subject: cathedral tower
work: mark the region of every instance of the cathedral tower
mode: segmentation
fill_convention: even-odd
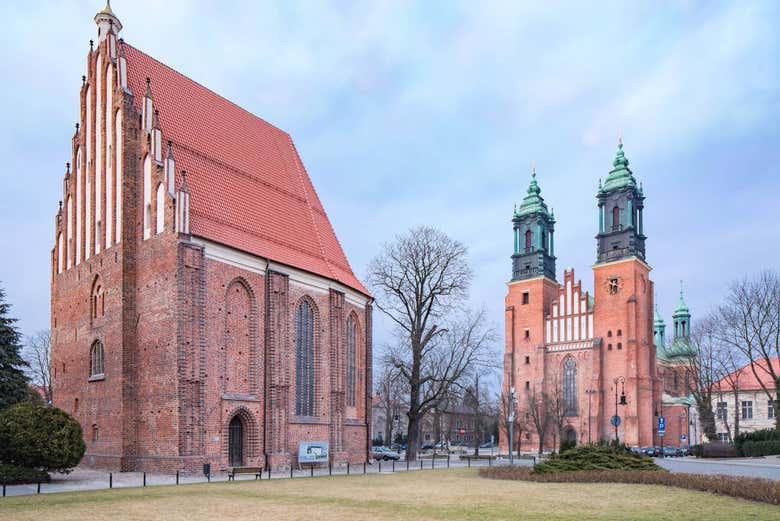
[[[628,166],[621,139],[613,166],[603,186],[600,184],[597,195],[599,218],[597,261],[594,267],[594,294],[596,301],[594,320],[596,328],[595,337],[602,337],[604,358],[602,377],[606,392],[614,396],[616,385],[621,387],[624,380],[627,403],[619,408],[617,414],[623,419],[619,431],[621,440],[631,445],[647,446],[653,444],[653,405],[658,399],[656,388],[656,350],[654,341],[653,288],[649,276],[651,269],[645,259],[645,237],[642,230],[642,213],[644,196]],[[602,418],[602,437],[614,437],[614,429],[609,423],[610,416],[616,414],[613,409]]]
[[[539,195],[541,191],[536,180],[536,173],[534,168],[527,193],[519,208],[516,208],[513,217],[514,244],[512,281],[522,280],[542,275],[555,281],[554,230],[555,216],[549,212],[543,198]]]
[[[645,237],[643,233],[643,219],[642,214],[644,197],[641,185],[638,187],[632,171],[628,168],[629,162],[624,153],[622,139],[618,143],[618,150],[613,166],[603,186],[599,182],[599,189],[597,194],[599,213],[599,225],[597,262],[602,263],[630,257],[645,259]]]

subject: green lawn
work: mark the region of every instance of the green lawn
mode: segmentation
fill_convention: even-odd
[[[552,484],[478,479],[476,469],[457,469],[363,476],[205,484],[124,489],[2,498],[0,502],[0,520],[26,521],[95,520],[164,520],[169,521],[230,520],[304,520],[308,521],[397,520],[419,519],[448,521],[493,519],[576,520],[740,520],[780,520],[780,507],[696,492],[658,486],[612,484]]]

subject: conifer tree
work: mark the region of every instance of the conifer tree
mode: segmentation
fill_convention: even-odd
[[[23,369],[28,365],[21,356],[22,343],[22,337],[15,325],[18,320],[9,316],[10,304],[5,302],[5,293],[0,286],[0,411],[12,405],[26,400],[28,395],[27,378]]]

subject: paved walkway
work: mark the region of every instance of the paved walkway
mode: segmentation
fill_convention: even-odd
[[[657,464],[673,472],[680,473],[719,474],[737,476],[758,477],[776,480],[780,480],[780,459],[776,457],[757,458],[721,459],[698,459],[697,458],[654,458]]]

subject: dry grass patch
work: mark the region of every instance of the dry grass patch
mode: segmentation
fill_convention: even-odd
[[[735,519],[780,520],[780,512],[776,507],[702,493],[664,487],[620,484],[566,484],[487,480],[478,478],[476,469],[458,469],[362,476],[187,485],[55,494],[0,499],[0,520],[29,521],[99,520],[103,519],[189,521],[224,519],[247,520],[304,520],[308,521],[407,520],[414,519],[446,521],[497,519],[562,520],[664,520],[731,520]]]

